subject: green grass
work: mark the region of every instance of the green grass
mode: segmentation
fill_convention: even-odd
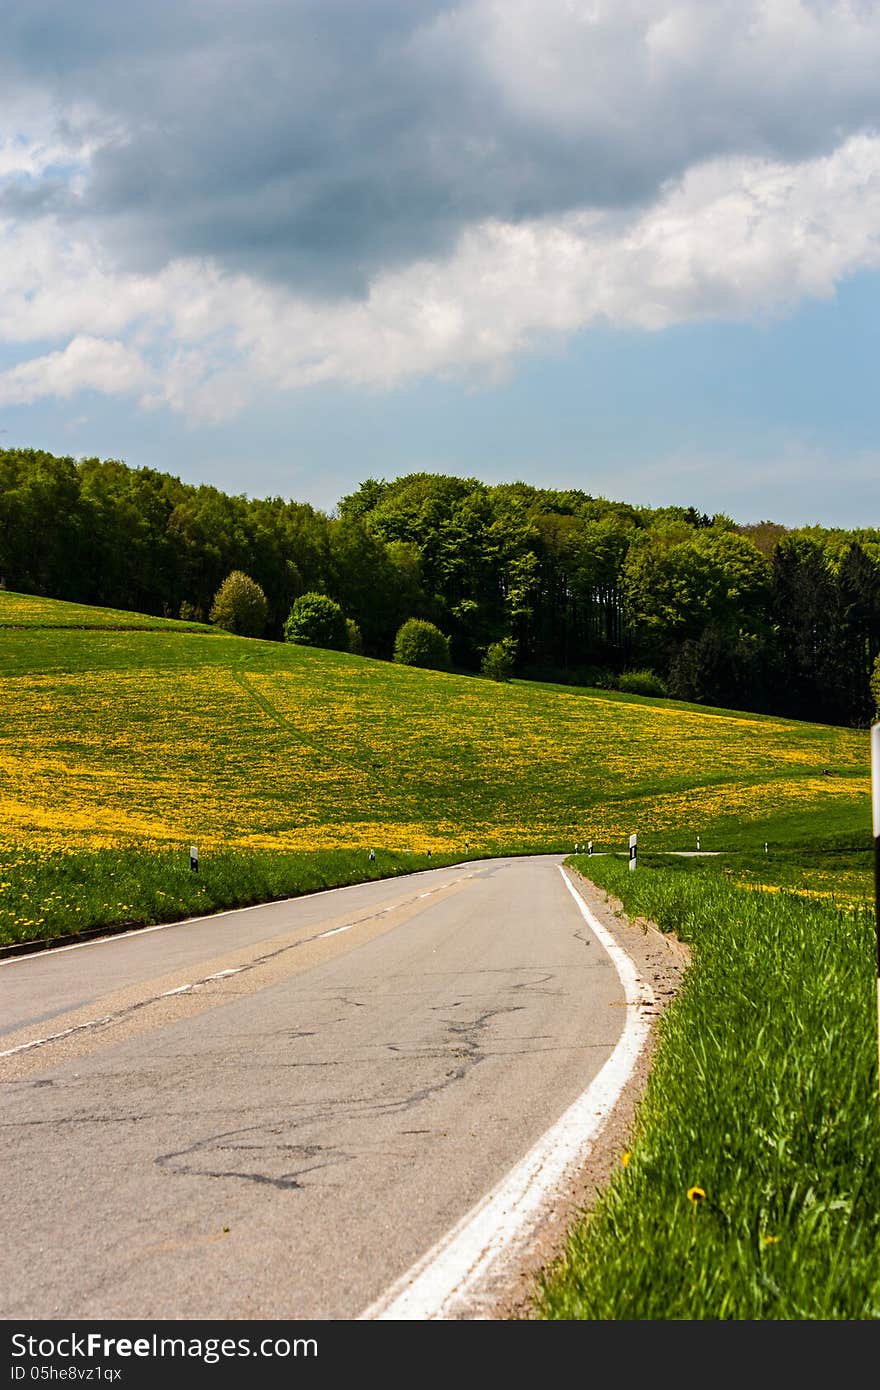
[[[650,918],[691,944],[696,952],[682,991],[661,1021],[659,1049],[635,1125],[628,1166],[621,1165],[592,1213],[572,1230],[564,1260],[545,1278],[537,1301],[538,1316],[567,1319],[871,1319],[880,1317],[880,1101],[878,1086],[873,914],[863,907],[842,908],[786,893],[754,893],[738,888],[705,864],[654,867],[642,862],[634,875],[620,858],[572,861],[623,902],[629,915]],[[705,1200],[688,1199],[695,1187],[705,1192]]]
[[[202,623],[188,622],[142,614],[134,611],[112,609],[29,595],[23,595],[0,589],[0,627],[13,629],[64,628],[88,630],[168,630],[209,632],[217,634],[219,630]]]
[[[453,862],[452,857],[379,853],[372,862],[365,851],[333,851],[298,854],[247,854],[226,850],[200,855],[198,872],[192,872],[188,852],[148,851],[127,848],[116,851],[82,851],[47,856],[23,850],[3,865],[4,880],[0,880],[5,910],[0,915],[0,948],[24,941],[48,940],[90,930],[157,923],[300,895],[304,893],[408,873]]]
[[[874,890],[874,854],[871,834],[860,836],[845,833],[840,836],[826,835],[800,840],[767,842],[767,852],[755,848],[726,850],[715,858],[687,858],[649,853],[640,855],[640,864],[645,867],[676,869],[680,872],[717,876],[740,887],[766,891],[782,890],[844,906],[870,903]]]

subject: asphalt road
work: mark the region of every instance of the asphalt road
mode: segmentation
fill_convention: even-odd
[[[4,1318],[353,1318],[379,1296],[499,1180],[589,1084],[614,1048],[622,1027],[622,990],[612,963],[588,931],[558,871],[559,856],[466,864],[12,960],[0,965],[3,1213],[0,1313]]]

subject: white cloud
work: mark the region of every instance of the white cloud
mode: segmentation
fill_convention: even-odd
[[[463,0],[380,0],[261,0],[206,6],[203,0],[154,0],[139,7],[108,0],[40,0],[38,23],[27,6],[11,7],[0,50],[0,81],[14,130],[32,137],[23,177],[0,190],[0,206],[30,221],[53,208],[81,227],[87,223],[122,267],[156,272],[175,259],[207,259],[305,295],[364,295],[383,273],[449,254],[462,233],[477,225],[562,217],[586,208],[631,210],[655,202],[664,183],[703,163],[730,156],[790,162],[826,155],[854,134],[880,126],[880,9],[870,0]],[[79,175],[57,169],[46,150],[55,143],[77,151]]]
[[[387,387],[414,375],[494,373],[517,353],[598,322],[655,331],[677,323],[715,318],[744,320],[785,311],[807,296],[829,297],[842,277],[880,264],[880,138],[858,137],[830,157],[795,166],[758,161],[717,161],[692,171],[650,210],[629,220],[588,212],[516,225],[490,222],[464,232],[454,254],[442,262],[424,261],[377,279],[367,300],[315,304],[284,295],[243,277],[190,287],[198,305],[198,324],[237,351],[242,382],[291,390],[321,381],[344,381]],[[192,328],[186,295],[169,312],[172,333],[179,322]],[[203,404],[212,397],[209,358],[201,387]]]
[[[0,404],[29,404],[43,397],[50,396],[66,399],[83,390],[94,390],[108,394],[125,394],[146,388],[152,378],[152,373],[136,352],[120,342],[112,342],[85,335],[78,335],[63,349],[26,361],[0,373]]]
[[[147,408],[164,406],[194,419],[222,420],[264,391],[293,391],[317,382],[345,382],[387,388],[414,376],[438,374],[476,380],[502,372],[514,356],[598,323],[652,330],[706,318],[746,320],[786,311],[806,297],[829,297],[844,277],[880,266],[880,135],[868,132],[846,138],[828,153],[798,160],[725,153],[692,164],[646,205],[627,209],[587,207],[515,220],[491,216],[465,225],[450,251],[374,272],[364,297],[324,299],[229,269],[209,258],[175,258],[153,273],[125,271],[104,247],[99,227],[51,211],[33,220],[0,222],[0,342],[39,345],[38,354],[0,373],[0,402],[27,403],[48,395],[68,397],[83,389],[131,395]],[[532,44],[537,68],[521,100],[534,106],[553,102],[564,44],[535,30],[533,6],[506,2],[480,8],[488,49],[511,80]],[[719,41],[718,23],[727,3],[700,20],[692,3],[667,6],[664,19],[646,32],[648,48],[662,48],[665,62],[695,62]],[[817,11],[789,0],[774,7],[751,6],[773,30],[775,58],[784,68],[786,25],[799,25],[801,48],[810,23],[816,63],[827,35]],[[621,9],[599,3],[554,11],[558,26],[604,24],[604,42],[613,46],[613,14],[655,8],[634,1]],[[50,146],[13,143],[3,147],[34,168],[50,157]],[[600,100],[595,93],[558,96],[575,122],[585,119],[578,102]],[[496,24],[509,11],[511,34],[501,37]]]

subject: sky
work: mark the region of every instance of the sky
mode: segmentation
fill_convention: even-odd
[[[0,0],[0,445],[119,459],[252,496],[287,496],[329,510],[364,479],[430,471],[583,491],[645,505],[685,504],[745,521],[878,527],[880,258],[880,9],[875,0],[246,0],[151,0],[149,7],[108,0]]]

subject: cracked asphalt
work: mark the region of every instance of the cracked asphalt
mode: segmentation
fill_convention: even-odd
[[[0,1261],[0,1314],[5,1318],[354,1318],[419,1258],[498,1181],[590,1083],[614,1048],[622,1025],[622,991],[609,957],[588,933],[558,871],[559,855],[459,865],[9,961],[0,966],[0,1056],[4,1231]]]

